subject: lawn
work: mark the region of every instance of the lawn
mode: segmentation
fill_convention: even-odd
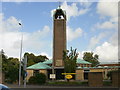
[[[79,81],[69,81],[71,82],[63,81],[56,81],[54,82],[47,82],[46,85],[78,85],[82,86],[80,85],[84,86],[88,85],[88,82],[86,81],[82,82],[84,81],[79,82],[81,81],[77,82]]]

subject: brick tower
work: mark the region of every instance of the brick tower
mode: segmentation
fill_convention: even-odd
[[[54,67],[63,67],[64,63],[63,65],[63,59],[62,61],[63,57],[63,50],[66,50],[66,15],[65,11],[63,11],[59,6],[59,8],[55,10],[53,17],[54,24],[53,22],[54,25],[53,36],[54,34],[53,39],[53,61]]]

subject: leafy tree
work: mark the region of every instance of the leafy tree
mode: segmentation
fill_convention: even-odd
[[[67,73],[74,73],[76,69],[76,63],[78,55],[79,54],[75,51],[78,49],[72,49],[72,46],[70,52],[67,50],[68,51],[63,51],[63,55],[64,67],[64,71]]]
[[[97,66],[95,65],[99,64],[99,60],[98,62],[99,58],[99,56],[97,54],[93,55],[93,52],[84,52],[83,60],[84,58],[84,60],[89,62],[92,63],[92,67]]]
[[[12,83],[17,81],[18,79],[19,63],[19,60],[16,58],[10,57],[9,59],[4,53],[3,51],[2,53],[2,70],[5,76],[5,82]]]
[[[32,53],[28,54],[30,53],[25,53],[24,56],[27,55],[27,59],[28,63],[27,66],[30,66],[39,62],[43,62],[47,59],[49,59],[45,56],[40,55],[36,56]]]
[[[5,76],[5,82],[9,83],[13,83],[18,81],[19,75],[18,76],[19,72],[19,59],[17,58],[10,57],[8,58],[5,54],[3,50],[1,51],[2,55],[2,70]],[[26,53],[24,54],[28,56],[28,66],[32,65],[39,62],[43,62],[45,59],[49,59],[45,56],[39,55],[40,56],[35,56],[35,55],[31,53],[32,54]],[[25,71],[23,69],[23,66],[21,69],[22,71],[21,75],[23,79],[24,77],[24,75]]]

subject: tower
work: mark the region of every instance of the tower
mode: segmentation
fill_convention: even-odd
[[[53,17],[53,22],[54,26],[53,29],[54,27],[53,33],[54,37],[53,35],[53,61],[54,67],[63,67],[64,63],[63,62],[63,50],[66,50],[66,15],[65,11],[63,11],[60,7],[59,5],[59,8],[55,10]]]

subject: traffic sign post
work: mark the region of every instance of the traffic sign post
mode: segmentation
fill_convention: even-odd
[[[24,61],[24,72],[25,70],[24,77],[24,87],[26,87],[26,80],[27,74],[28,74],[26,70],[27,66],[27,56],[25,54]]]
[[[50,78],[53,79],[57,78],[56,77],[56,75],[54,74],[50,74]]]

